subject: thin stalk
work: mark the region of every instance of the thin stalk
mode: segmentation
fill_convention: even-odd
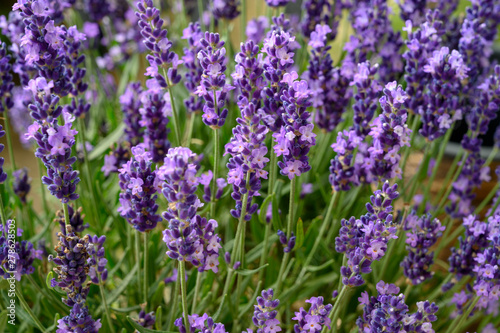
[[[113,324],[112,326],[110,311],[108,307],[104,291],[104,283],[101,279],[101,274],[99,273],[97,273],[97,275],[99,282],[99,288],[103,304],[105,311],[106,316],[109,328],[112,333],[115,333],[115,330]],[[97,268],[96,271],[97,272]]]
[[[44,189],[42,186],[41,191],[42,202],[43,204],[44,210],[46,217],[49,213],[49,210],[47,202],[46,194]],[[37,157],[38,162],[38,166],[40,177],[42,177],[43,173],[42,163],[41,159],[38,159]]]
[[[84,166],[87,178],[89,180],[88,183],[89,190],[94,208],[95,216],[97,224],[95,225],[100,225],[101,221],[98,207],[96,197],[94,191],[94,187],[91,181],[90,180],[92,179],[91,174],[89,163],[88,154],[85,143],[86,135],[85,123],[84,123],[83,119],[80,119],[79,123],[81,132],[82,132],[82,146],[84,154]]]
[[[171,303],[170,305],[171,307],[169,320],[167,326],[167,330],[170,331],[172,330],[172,326],[174,322],[175,318],[175,313],[177,309],[178,303],[178,297],[180,289],[179,276],[178,277],[175,282],[174,291],[172,297]]]
[[[216,194],[217,190],[216,181],[218,176],[219,170],[219,164],[220,154],[219,150],[220,140],[220,130],[218,129],[214,129],[213,134],[214,132],[214,162],[212,186],[212,192],[211,205],[210,210],[211,218],[215,218],[216,206]]]
[[[468,155],[467,151],[462,159],[462,161],[453,178],[450,183],[448,183],[447,189],[440,202],[438,207],[435,213],[439,213],[443,208],[446,203],[446,201],[452,189],[452,185],[458,178],[465,165]]]
[[[179,123],[173,94],[172,90],[172,86],[169,82],[168,87],[168,89],[170,101],[172,112],[172,119],[174,127],[175,135],[177,141],[177,145],[180,146],[182,142],[181,139],[181,135]],[[166,72],[164,69],[164,73],[166,79],[167,77]]]
[[[137,273],[138,289],[137,289],[139,296],[141,293],[141,282],[140,263],[140,258],[141,260],[140,251],[140,232],[137,230],[136,229],[135,240],[136,255],[136,259],[138,266]]]
[[[182,311],[183,311],[184,324],[187,332],[190,333],[190,326],[188,317],[187,302],[187,296],[185,276],[185,262],[183,261],[179,261],[178,278],[180,280],[181,296]]]
[[[412,199],[416,193],[417,189],[418,189],[419,179],[418,179],[420,174],[421,168],[423,168],[426,163],[429,154],[431,149],[430,150],[431,145],[426,145],[423,156],[422,161],[418,169],[417,170],[412,186],[409,192],[409,196],[407,196],[405,202]]]
[[[67,308],[63,308],[61,300],[56,298],[51,294],[46,293],[31,276],[30,274],[26,274],[25,276],[40,294],[42,294],[46,299],[50,299],[50,301],[55,303],[60,308],[58,309],[63,311],[61,313],[68,312]]]
[[[147,308],[148,296],[148,233],[144,232],[144,259],[144,281],[143,279],[144,287],[144,298],[145,296],[144,303],[146,304],[146,308]]]
[[[291,181],[290,187],[289,210],[289,216],[287,226],[287,241],[289,240],[292,232],[294,219],[294,212],[295,196],[297,177],[294,177]],[[286,252],[283,257],[278,278],[276,290],[276,294],[278,294],[285,278],[285,269],[289,260],[290,252]]]
[[[201,286],[201,282],[202,274],[199,272],[197,272],[196,284],[195,285],[193,301],[192,302],[191,313],[195,313],[197,300],[198,299],[199,291],[199,290]]]
[[[496,156],[500,150],[495,146],[492,150],[484,164],[485,167],[489,166],[490,164]]]
[[[381,280],[382,276],[383,278],[383,273],[387,271],[387,266],[390,260],[393,260],[392,255],[392,251],[393,253],[395,246],[396,248],[396,243],[397,242],[393,241],[388,246],[387,252],[384,256],[383,259],[383,265],[378,274],[377,275],[377,281]],[[401,239],[402,233],[403,235],[404,226],[404,222],[405,222],[408,211],[409,206],[405,205],[402,219],[397,232],[398,239]]]
[[[413,135],[411,140],[410,147],[407,147],[402,161],[402,165],[401,169],[404,176],[406,164],[411,150],[411,147],[413,147],[414,140],[416,137],[416,135]],[[419,116],[415,114],[413,120],[411,127],[412,133],[416,133],[415,132],[420,123],[420,118]]]
[[[467,319],[473,310],[480,299],[480,297],[476,296],[465,312],[461,316],[457,316],[453,321],[446,332],[446,333],[457,332],[462,332],[464,331],[464,327],[462,327],[463,322]]]
[[[16,165],[14,156],[14,152],[12,143],[10,127],[8,119],[8,112],[7,109],[4,113],[4,120],[6,136],[7,140],[7,144],[12,170],[16,170]]]
[[[329,204],[326,216],[322,223],[320,230],[316,238],[314,245],[304,263],[301,271],[298,276],[297,281],[301,281],[302,277],[305,275],[307,268],[311,261],[314,255],[317,250],[325,232],[332,216],[333,210],[335,206],[338,196],[339,192],[335,191],[332,196]]]
[[[268,195],[273,193],[277,176],[277,162],[277,158],[276,154],[273,149],[271,149],[270,158],[270,162],[269,166],[270,171],[269,172]]]
[[[405,289],[404,294],[406,300],[407,300],[410,293],[413,285],[410,283],[409,282]]]
[[[344,284],[343,286],[330,313],[330,316],[332,331],[335,331],[336,327],[336,323],[339,315],[340,303],[342,303],[344,297],[347,291],[347,288]],[[326,324],[323,328],[322,332],[325,333],[327,330]]]
[[[0,216],[2,220],[3,230],[4,233],[6,237],[7,235],[7,219],[5,209],[3,202],[3,199],[1,193],[0,194]]]
[[[447,184],[454,175],[456,170],[458,167],[459,162],[462,157],[462,152],[460,152],[460,153],[456,155],[443,181],[442,180],[442,184]],[[442,186],[439,192],[436,197],[436,199],[441,198],[447,187],[443,186]]]
[[[197,0],[198,12],[199,17],[198,20],[200,24],[201,28],[201,31],[206,31],[206,29],[205,25],[203,21],[203,1],[201,0]]]
[[[438,287],[434,288],[434,291],[429,295],[428,299],[431,301],[435,299],[442,291],[442,286],[443,286],[449,282],[452,278],[454,276],[450,273],[449,273],[444,280],[440,283]]]
[[[196,114],[195,113],[191,113],[189,116],[187,121],[188,123],[187,127],[188,127],[186,134],[185,146],[189,148],[191,144],[193,131]]]
[[[33,312],[27,303],[22,294],[18,289],[16,285],[15,293],[19,300],[23,308],[28,314],[34,322],[39,329],[43,332],[48,332],[41,323],[38,318]]]
[[[500,197],[491,208],[491,211],[488,217],[488,218],[495,214],[496,211],[500,203]]]
[[[66,228],[70,222],[69,212],[68,208],[68,204],[67,203],[63,203],[62,205],[63,209],[65,224],[65,228],[64,232],[66,233]]]
[[[267,250],[267,245],[269,241],[271,227],[271,223],[267,223],[266,225],[264,239],[263,244],[263,248],[260,259],[259,266],[260,267],[262,267],[265,263],[267,255],[268,255]],[[261,269],[259,272],[258,281],[262,281],[265,269]],[[263,209],[268,209],[266,208],[260,208]]]
[[[479,214],[484,208],[493,198],[496,194],[497,192],[500,188],[500,182],[497,182],[493,188],[492,188],[488,194],[485,199],[482,200],[482,201],[477,207],[474,212],[475,215]]]
[[[432,172],[431,176],[428,181],[428,183],[425,189],[424,196],[425,199],[427,199],[429,195],[431,187],[433,183],[439,169],[440,164],[444,155],[445,149],[449,140],[451,136],[452,131],[450,127],[445,135],[441,143],[441,146],[439,150],[435,165]],[[422,205],[423,208],[426,205]]]

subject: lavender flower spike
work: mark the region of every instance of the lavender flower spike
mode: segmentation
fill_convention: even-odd
[[[22,168],[24,169],[20,169],[13,172],[14,180],[12,185],[13,187],[14,192],[19,198],[23,204],[26,204],[26,197],[29,192],[31,188],[31,178],[28,177],[28,172],[26,168]]]
[[[144,39],[144,45],[152,52],[146,57],[150,65],[145,74],[155,79],[162,88],[166,88],[180,82],[181,78],[177,70],[178,65],[182,63],[177,54],[171,51],[172,43],[167,37],[167,30],[163,29],[164,21],[160,17],[160,10],[155,7],[152,0],[141,0],[136,3],[138,11],[135,13],[138,19],[138,24],[141,29],[141,33]]]
[[[218,225],[214,219],[208,220],[196,214],[197,209],[203,205],[195,193],[200,182],[196,174],[199,167],[197,163],[197,155],[191,152],[188,148],[179,147],[170,149],[164,160],[164,165],[157,170],[158,185],[169,204],[169,208],[163,214],[163,218],[168,221],[168,228],[163,231],[163,240],[166,244],[168,249],[167,254],[170,258],[191,263],[198,268],[199,272],[210,270],[217,273],[219,264],[218,259],[220,246],[220,237],[214,232]]]
[[[126,218],[129,223],[136,229],[142,232],[154,229],[161,218],[157,213],[158,206],[156,203],[157,181],[158,183],[156,171],[151,171],[152,163],[151,153],[147,152],[140,146],[132,147],[133,158],[126,162],[119,171],[120,187],[122,191],[119,200],[121,206],[117,209],[121,216]]]
[[[197,57],[203,70],[202,79],[195,93],[204,98],[205,102],[203,109],[203,122],[208,126],[215,129],[222,127],[229,111],[224,107],[228,97],[227,93],[235,88],[230,85],[226,84],[226,77],[224,73],[226,69],[226,50],[224,47],[225,42],[221,40],[219,34],[215,33],[205,32],[205,37],[200,40],[202,48]]]
[[[262,291],[261,296],[257,296],[257,305],[254,305],[254,312],[252,320],[257,329],[256,333],[278,332],[282,331],[280,326],[280,321],[276,319],[277,313],[276,309],[280,303],[278,299],[273,299],[274,295],[274,291],[270,287],[270,289]],[[250,328],[245,333],[249,332],[253,332]]]
[[[295,312],[295,317],[291,318],[295,320],[299,323],[294,325],[294,333],[300,333],[306,331],[311,332],[309,333],[321,332],[324,326],[328,327],[329,330],[331,321],[328,317],[330,312],[332,309],[332,305],[328,304],[324,305],[323,302],[324,301],[323,297],[313,297],[305,302],[312,304],[307,312],[301,307],[299,312]]]
[[[212,318],[205,313],[202,317],[197,314],[190,315],[188,316],[189,320],[190,328],[189,332],[194,333],[196,332],[205,333],[209,332],[214,333],[227,333],[223,324],[221,323],[215,323]],[[178,327],[180,333],[187,333],[186,327],[184,325],[183,319],[182,317],[175,320],[174,324]]]
[[[307,154],[312,146],[315,145],[315,135],[313,132],[314,125],[308,122],[309,114],[305,109],[312,105],[311,98],[311,94],[306,80],[295,81],[299,75],[295,72],[285,74],[282,81],[288,85],[287,91],[286,89],[281,97],[285,111],[282,115],[282,121],[283,125],[280,131],[273,134],[274,139],[276,143],[274,149],[277,156],[283,156],[283,161],[278,162],[282,175],[287,176],[290,180],[310,170]]]

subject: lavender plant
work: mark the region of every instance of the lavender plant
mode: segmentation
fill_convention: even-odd
[[[0,9],[0,89],[0,266],[3,319],[0,326],[4,332],[142,332],[263,332],[445,332],[497,332],[500,285],[500,191],[498,159],[500,134],[498,127],[500,67],[496,63],[499,0],[449,1],[301,1],[178,1],[8,0],[10,13]]]

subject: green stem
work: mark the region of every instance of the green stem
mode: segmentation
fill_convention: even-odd
[[[439,169],[440,164],[444,155],[445,150],[448,142],[451,136],[452,131],[450,127],[447,132],[441,143],[441,146],[439,150],[435,165],[434,166],[431,176],[428,181],[427,185],[425,189],[424,196],[425,199],[428,199],[429,197],[430,190],[436,176]],[[426,205],[422,205],[423,208]]]
[[[289,209],[289,213],[287,227],[287,241],[289,240],[293,229],[294,219],[294,212],[295,196],[297,177],[293,177],[291,181],[290,188]],[[280,289],[285,278],[285,269],[288,263],[290,252],[286,252],[283,257],[278,278],[276,290],[276,294],[279,294]]]
[[[180,280],[181,294],[181,299],[184,322],[184,323],[187,333],[190,333],[190,326],[188,317],[187,302],[187,296],[185,276],[185,262],[183,261],[179,261],[178,279]]]
[[[197,0],[198,12],[199,17],[198,20],[201,26],[201,31],[206,31],[206,29],[205,25],[203,21],[203,1],[201,0]]]
[[[407,147],[405,151],[404,157],[403,157],[401,169],[404,175],[405,171],[406,164],[411,150],[411,147],[413,147],[413,144],[416,137],[416,135],[413,135],[411,140],[410,147]],[[413,121],[411,127],[412,133],[415,133],[416,130],[420,124],[420,118],[418,115],[414,115]],[[404,176],[403,177],[404,180]]]
[[[465,312],[461,315],[456,317],[450,325],[446,333],[457,332],[457,333],[462,332],[464,331],[464,327],[462,327],[463,322],[467,319],[473,310],[480,299],[480,297],[476,296]],[[454,328],[456,327],[457,329]]]
[[[167,330],[172,330],[172,328],[175,318],[175,314],[177,309],[178,303],[178,297],[180,289],[179,275],[175,283],[174,290],[172,294],[172,298],[170,306],[171,307],[169,321],[168,320]]]
[[[301,271],[298,276],[297,281],[301,281],[302,277],[306,274],[307,268],[311,261],[314,255],[318,248],[324,234],[330,222],[331,216],[332,218],[333,209],[337,200],[339,192],[335,191],[333,194],[329,204],[326,216],[322,223],[320,230],[316,238],[314,245],[304,263]]]
[[[435,299],[442,291],[442,286],[443,286],[449,282],[452,278],[453,276],[450,272],[445,279],[437,286],[439,287],[434,288],[434,291],[429,295],[428,299],[431,301]]]
[[[141,282],[140,263],[140,258],[141,260],[140,251],[140,233],[137,229],[136,231],[135,238],[136,257],[137,265],[138,263],[137,275],[138,289],[137,289],[139,296],[141,293]]]
[[[82,146],[84,154],[84,166],[86,174],[88,181],[89,192],[90,192],[92,202],[94,207],[95,217],[97,221],[96,225],[100,225],[101,221],[98,207],[96,197],[94,191],[94,185],[91,180],[93,179],[91,173],[89,164],[88,153],[86,147],[86,133],[85,124],[82,118],[79,122],[80,126],[80,129],[82,133]]]
[[[260,259],[259,267],[262,267],[264,264],[268,255],[267,250],[267,245],[269,241],[270,234],[271,228],[271,223],[267,223],[266,225],[262,251]],[[262,281],[265,269],[261,269],[259,272],[258,281]],[[264,207],[260,209],[268,209]]]
[[[7,235],[7,219],[5,209],[3,202],[2,194],[0,192],[0,216],[2,220],[3,230],[3,231],[6,237]]]
[[[104,288],[104,283],[101,279],[101,274],[97,273],[97,275],[99,282],[99,288],[104,308],[109,328],[112,333],[116,333],[113,325],[112,324],[110,312],[105,295]],[[97,272],[97,268],[96,267],[96,272]]]
[[[344,284],[339,294],[336,299],[336,301],[330,313],[330,318],[331,322],[332,332],[335,331],[336,327],[336,323],[339,315],[340,306],[347,291],[347,288]],[[325,333],[327,330],[326,324],[323,328],[322,332]]]
[[[496,156],[500,150],[495,146],[492,150],[484,164],[484,167],[486,167],[490,165],[490,164]]]
[[[7,141],[7,146],[8,148],[11,165],[13,171],[16,170],[16,165],[14,156],[14,152],[12,143],[10,127],[8,119],[8,111],[7,111],[5,112],[4,113],[4,119],[5,129]]]
[[[450,180],[454,175],[456,170],[458,167],[459,162],[462,157],[462,151],[460,151],[455,157],[451,164],[447,173],[444,179],[441,183],[444,184],[448,184]],[[442,186],[440,190],[436,196],[435,195],[436,200],[442,197],[444,192],[447,188],[446,186]]]
[[[70,221],[68,206],[67,202],[62,204],[64,216],[65,228],[64,232],[66,232],[66,227],[69,225]]]
[[[143,281],[144,285],[144,298],[145,296],[144,303],[146,304],[146,308],[147,308],[148,298],[149,300],[148,293],[148,243],[148,233],[144,232],[144,259],[144,277]]]
[[[467,151],[462,159],[462,161],[453,178],[449,184],[448,185],[445,193],[442,198],[436,211],[436,214],[440,214],[439,213],[443,208],[452,189],[452,185],[458,178],[465,165],[468,155]]]
[[[186,135],[185,146],[189,148],[191,144],[193,131],[196,114],[195,113],[191,113],[188,118],[188,129]]]
[[[218,128],[214,130],[214,163],[212,185],[212,192],[211,205],[210,210],[211,218],[215,218],[216,208],[216,194],[217,190],[216,181],[218,176],[219,168],[219,161],[220,155],[219,151],[220,139],[220,131]]]
[[[270,159],[269,176],[268,195],[272,194],[274,191],[275,184],[277,176],[277,158],[276,154],[272,148],[271,146]]]
[[[497,182],[493,188],[492,188],[488,194],[485,199],[482,200],[482,201],[477,207],[474,212],[475,215],[479,214],[484,208],[493,198],[496,194],[497,192],[500,188],[500,182]]]
[[[44,189],[42,186],[41,191],[42,202],[43,204],[44,210],[46,217],[49,213],[49,210],[47,202],[46,194]],[[42,163],[41,159],[38,159],[37,157],[38,162],[38,166],[40,177],[42,177],[43,173]]]
[[[191,313],[195,313],[197,300],[198,299],[199,291],[201,284],[202,273],[201,272],[197,272],[196,284],[195,285],[193,301],[192,302]]]
[[[172,90],[172,86],[169,82],[168,87],[168,89],[170,101],[172,112],[172,119],[174,127],[175,135],[177,142],[178,146],[181,146],[182,142],[181,139],[181,135],[180,128],[177,116],[176,106],[175,105],[174,96]],[[165,70],[164,73],[165,77],[167,77]]]
[[[15,293],[19,300],[23,308],[28,314],[35,323],[38,328],[43,332],[48,332],[44,327],[39,320],[35,315],[27,303],[22,294],[18,289],[16,285]]]
[[[389,261],[393,259],[392,254],[394,250],[398,243],[394,241],[393,241],[388,245],[388,249],[386,254],[384,255],[383,259],[383,264],[382,268],[377,275],[377,281],[381,280],[385,271],[387,271],[387,266],[389,263]],[[403,209],[403,216],[401,222],[402,223],[398,225],[397,235],[399,241],[400,239],[401,241],[404,230],[404,224],[408,213],[409,207],[409,205],[405,205]]]

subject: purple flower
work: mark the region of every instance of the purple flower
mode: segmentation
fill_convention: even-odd
[[[81,330],[82,326],[85,327],[85,332],[92,333],[97,333],[102,326],[99,318],[97,321],[93,320],[90,314],[87,306],[83,306],[76,304],[71,310],[69,315],[62,318],[58,320],[58,324],[57,328],[56,333],[72,333]]]
[[[184,54],[182,59],[187,70],[185,77],[184,84],[190,93],[190,96],[185,99],[184,102],[188,111],[196,113],[202,111],[203,107],[203,102],[201,97],[195,94],[198,86],[200,85],[203,69],[200,64],[197,57],[202,48],[200,41],[203,37],[200,25],[197,21],[196,23],[190,23],[188,27],[183,30],[183,39],[186,39],[188,43],[188,48],[184,48]]]
[[[370,266],[372,261],[381,259],[384,255],[387,248],[388,240],[397,238],[392,214],[393,210],[391,203],[400,195],[397,191],[397,184],[390,186],[388,182],[385,182],[381,190],[377,190],[370,198],[371,202],[366,205],[368,212],[359,219],[352,217],[348,220],[342,219],[339,235],[335,240],[335,247],[337,252],[341,253],[345,253],[347,260],[347,266],[342,266],[341,271],[343,284],[350,286],[357,286],[361,285],[365,282],[360,274],[372,272]]]
[[[140,124],[141,115],[140,111],[142,103],[141,98],[144,93],[140,82],[132,82],[127,85],[124,93],[120,96],[119,100],[123,114],[123,121],[126,125],[124,130],[125,136],[123,140],[129,143],[130,147],[136,146],[140,143],[143,136],[143,130]]]
[[[205,104],[203,108],[204,113],[202,117],[205,124],[213,128],[220,128],[225,122],[228,112],[224,107],[227,99],[227,93],[234,88],[230,85],[226,84],[226,77],[224,73],[226,69],[226,50],[224,47],[224,41],[220,40],[220,34],[205,32],[205,36],[200,40],[201,48],[197,56],[200,64],[203,69],[203,73],[200,84],[195,92],[198,96],[202,96],[205,100]]]
[[[264,39],[266,30],[269,26],[269,22],[266,16],[260,16],[260,17],[252,19],[253,20],[248,21],[246,28],[246,35],[248,39],[252,41],[256,44],[258,44]]]
[[[14,180],[12,185],[13,187],[14,192],[19,198],[24,205],[26,202],[26,197],[29,192],[31,187],[30,182],[31,184],[31,178],[28,177],[28,173],[26,168],[22,168],[24,169],[20,169],[13,172]]]
[[[143,310],[142,309],[139,313],[138,319],[135,321],[141,326],[146,328],[153,329],[155,324],[156,320],[155,312],[151,312],[147,313]]]
[[[202,317],[197,314],[189,315],[188,316],[190,328],[189,332],[196,333],[194,332],[199,332],[203,333],[207,332],[218,333],[227,333],[223,324],[221,323],[214,323],[213,319],[205,313]],[[187,331],[184,325],[183,318],[182,317],[175,320],[174,324],[178,327],[180,333],[186,333]]]
[[[305,15],[301,23],[302,34],[307,37],[313,38],[314,31],[318,25],[331,25],[331,34],[326,38],[329,40],[335,39],[339,22],[342,15],[343,6],[342,2],[334,2],[332,11],[332,4],[326,0],[308,0],[303,2],[302,7]]]
[[[213,15],[216,20],[224,19],[231,20],[235,19],[240,13],[238,8],[240,1],[238,0],[210,0],[210,7]]]
[[[292,81],[285,77],[281,82],[287,82],[288,87],[283,92],[281,98],[285,112],[281,114],[283,124],[279,132],[273,134],[274,141],[276,142],[274,149],[277,156],[283,156],[283,161],[278,162],[282,175],[287,176],[291,179],[304,173],[310,170],[307,154],[312,146],[315,145],[315,134],[311,131],[315,125],[308,123],[309,113],[305,110],[312,104],[310,100],[311,95],[306,81]],[[291,77],[298,77],[296,73],[292,71]]]
[[[141,33],[144,39],[145,46],[150,50],[150,54],[146,57],[150,66],[145,74],[155,79],[160,87],[165,88],[176,84],[180,82],[181,78],[177,70],[178,65],[182,63],[177,54],[171,51],[172,43],[167,37],[167,30],[163,28],[164,21],[160,17],[160,10],[155,7],[152,0],[141,0],[136,3],[137,10],[136,15],[138,19],[138,24],[141,29]],[[158,72],[159,68],[163,69],[163,73]]]
[[[286,6],[289,2],[295,2],[295,0],[266,0],[266,4],[271,7],[282,7]]]
[[[295,47],[295,37],[292,36],[277,24],[282,19],[284,25],[288,25],[290,21],[285,21],[284,17],[274,18],[276,25],[274,30],[272,30],[264,41],[264,45],[262,51],[268,56],[263,66],[265,79],[270,83],[270,87],[265,87],[262,92],[262,98],[264,103],[263,109],[266,114],[264,118],[264,122],[269,129],[274,132],[279,131],[283,123],[281,116],[285,111],[281,97],[283,93],[298,76],[295,72],[295,78],[292,79],[291,73],[289,74],[290,80],[284,80],[286,75],[291,69],[293,64],[293,60],[290,56],[291,52]],[[283,61],[278,55],[278,51],[282,58],[285,54],[289,60]]]
[[[215,220],[203,218],[196,214],[197,210],[202,204],[195,193],[200,182],[196,174],[199,167],[196,154],[192,153],[188,148],[179,147],[170,149],[164,160],[164,165],[157,170],[158,184],[170,207],[163,214],[163,218],[168,221],[168,228],[163,231],[163,240],[166,244],[168,249],[167,254],[170,258],[189,262],[198,268],[199,272],[210,270],[218,272],[218,257],[221,246],[219,236],[214,232],[218,225]]]
[[[270,289],[262,291],[261,296],[257,296],[257,305],[254,305],[254,312],[252,320],[257,329],[255,333],[267,333],[271,332],[274,333],[282,331],[279,320],[277,318],[276,320],[277,312],[276,308],[279,306],[279,299],[273,299],[274,295],[274,291],[270,287]]]
[[[136,229],[142,232],[154,229],[161,218],[157,213],[158,206],[156,203],[158,187],[157,183],[159,182],[157,171],[152,171],[152,161],[151,154],[147,152],[140,146],[132,147],[133,157],[119,169],[119,176],[121,192],[119,200],[121,204],[117,211]],[[137,186],[140,182],[140,188]]]
[[[68,205],[68,209],[69,221],[65,222],[63,210],[57,211],[55,221],[58,221],[61,227],[62,232],[65,233],[65,224],[71,225],[72,229],[75,233],[81,233],[85,229],[89,227],[89,224],[84,222],[85,215],[82,214],[83,208],[81,207],[75,210],[73,205]]]
[[[35,270],[33,263],[35,259],[42,259],[41,255],[41,251],[35,249],[32,243],[25,240],[17,241],[11,238],[13,236],[21,237],[24,230],[17,228],[16,234],[12,234],[4,229],[3,223],[0,227],[0,276],[6,279],[13,276],[17,281],[21,280],[22,275],[27,275],[32,274]],[[5,225],[7,230],[9,230],[9,226],[14,222],[11,220],[7,220]],[[10,253],[13,249],[14,253]]]
[[[326,45],[328,35],[332,32],[329,26],[318,24],[315,29],[311,34],[311,38],[308,45],[312,47],[311,56],[307,70],[304,74],[304,78],[308,81],[312,95],[312,104],[316,108],[315,121],[318,127],[327,131],[331,131],[339,124],[342,119],[342,115],[346,108],[347,102],[351,95],[348,91],[348,82],[342,75],[339,69],[333,67],[333,62],[329,53],[331,47]]]
[[[357,319],[356,323],[360,331],[367,332],[376,332],[380,331],[393,332],[434,332],[432,329],[432,323],[438,319],[435,315],[438,309],[437,304],[428,302],[417,302],[417,312],[410,314],[409,309],[405,302],[405,297],[402,293],[398,295],[400,289],[392,284],[387,284],[383,281],[379,281],[376,286],[378,293],[377,297],[371,296],[365,291],[358,300],[363,306],[363,315]]]
[[[3,169],[4,162],[4,158],[2,157],[0,157],[0,184],[4,182],[7,178],[7,174]],[[2,125],[0,125],[0,138],[4,136],[5,136],[5,132],[3,129]],[[4,149],[4,145],[2,144],[0,144],[0,154]]]
[[[295,313],[295,317],[291,318],[295,320],[299,323],[294,325],[294,332],[297,333],[308,331],[311,333],[317,332],[321,332],[324,325],[330,329],[331,320],[327,317],[332,309],[332,304],[323,305],[324,298],[320,296],[321,297],[313,297],[305,301],[311,305],[307,312],[301,307],[299,311]]]
[[[0,87],[0,114],[6,110],[10,110],[14,106],[14,102],[12,98],[12,91],[14,87],[13,78],[12,73],[11,75],[12,65],[10,64],[11,56],[7,54],[7,48],[5,43],[0,43],[0,80],[1,78]]]
[[[144,143],[150,153],[151,152],[153,162],[157,162],[161,161],[167,152],[171,145],[168,139],[169,130],[167,127],[171,113],[170,97],[168,92],[163,92],[154,85],[154,81],[148,80],[147,84],[149,89],[141,94],[141,98],[142,106],[139,110],[141,117],[139,124],[144,128]]]
[[[430,248],[434,245],[442,234],[446,227],[441,225],[440,221],[432,218],[430,214],[419,217],[412,213],[407,218],[404,222],[404,226],[405,230],[410,231],[406,235],[406,248],[408,254],[401,263],[401,267],[403,267],[405,276],[412,281],[412,285],[417,285],[432,277],[433,273],[429,269],[433,262],[434,252],[429,252]]]

